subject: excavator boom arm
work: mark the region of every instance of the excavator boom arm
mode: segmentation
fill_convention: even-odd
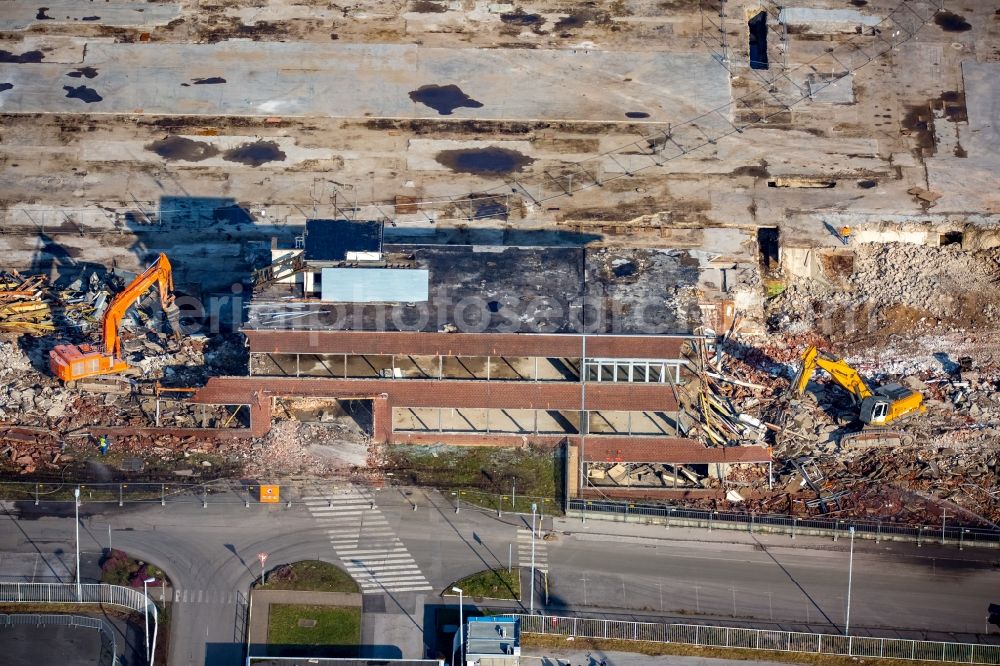
[[[836,383],[854,396],[859,402],[873,395],[872,391],[858,371],[843,361],[819,355],[816,360],[816,364],[828,373]]]
[[[121,322],[128,308],[140,299],[153,284],[158,284],[161,306],[166,310],[172,303],[173,293],[172,267],[165,254],[160,253],[156,261],[137,277],[121,292],[114,297],[108,306],[103,319],[102,328],[103,353],[117,357],[121,357],[121,344],[119,333]]]
[[[853,395],[859,402],[873,395],[872,391],[859,372],[843,361],[820,352],[816,347],[810,346],[802,356],[802,366],[792,385],[793,392],[797,395],[803,392],[817,367],[821,368],[827,372],[837,384]]]

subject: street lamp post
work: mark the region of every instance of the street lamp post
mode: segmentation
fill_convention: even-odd
[[[460,657],[463,653],[464,645],[464,630],[463,607],[463,589],[456,587],[452,587],[451,590],[459,594],[459,646],[458,648]],[[455,666],[454,661],[454,650],[453,653],[452,666]]]
[[[145,627],[144,627],[146,655],[150,665],[152,665],[149,641],[148,621],[149,609],[148,584],[157,581],[154,577],[143,579],[143,587],[146,606],[144,610],[144,619]]]
[[[78,486],[74,491],[75,519],[75,540],[76,562],[76,581],[78,602],[82,602],[82,590],[80,578],[80,562],[79,519],[80,489]]]
[[[850,635],[850,619],[851,599],[853,568],[853,549],[855,529],[853,526],[849,528],[850,542],[849,571],[847,598],[847,603],[845,623],[845,635]]]
[[[535,521],[537,510],[537,504],[533,502],[531,506],[532,512],[531,548],[530,593],[530,600],[529,613],[533,615],[535,578]]]

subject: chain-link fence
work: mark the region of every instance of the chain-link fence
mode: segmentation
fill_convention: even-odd
[[[532,615],[514,615],[520,619],[521,633],[560,635],[624,641],[638,641],[685,644],[712,647],[823,654],[870,658],[886,658],[1000,665],[1000,645],[928,641],[892,638],[841,635],[685,624],[655,623],[571,617]]]
[[[0,627],[30,626],[37,627],[65,626],[91,629],[99,631],[101,642],[101,651],[98,662],[102,666],[108,664],[115,666],[119,663],[117,656],[117,647],[114,628],[100,618],[71,615],[43,614],[0,614]]]
[[[618,501],[573,499],[569,502],[568,515],[586,518],[599,518],[656,522],[664,525],[691,526],[713,529],[736,529],[754,532],[777,532],[795,535],[828,535],[836,538],[849,535],[852,528],[856,537],[876,540],[911,540],[918,544],[935,542],[956,545],[961,548],[967,545],[1000,547],[1000,530],[969,528],[947,524],[915,526],[878,521],[816,517],[802,518],[780,515],[686,509],[661,505]]]

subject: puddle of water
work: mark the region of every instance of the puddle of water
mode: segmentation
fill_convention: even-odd
[[[868,4],[868,0],[850,0],[850,4],[851,4],[856,7],[862,7],[867,5]]]
[[[625,117],[636,119],[649,118],[651,114],[644,112],[635,111],[625,112]]]
[[[638,268],[635,263],[628,261],[613,266],[612,271],[615,277],[622,278],[629,277],[637,273]]]
[[[534,26],[544,23],[544,18],[537,14],[533,14],[525,13],[522,8],[518,8],[513,12],[500,15],[501,21],[507,24],[523,26]]]
[[[71,86],[63,86],[63,89],[67,91],[66,98],[79,99],[87,103],[94,103],[102,101],[103,98],[93,89],[86,86],[79,86],[75,87]]]
[[[873,188],[877,186],[877,181],[872,179],[867,179],[863,180],[859,180],[857,183],[860,188],[865,189],[869,189]]]
[[[42,62],[43,58],[43,53],[38,50],[30,51],[19,54],[14,54],[8,51],[0,50],[0,63],[21,64]]]
[[[949,11],[939,11],[935,16],[934,22],[946,32],[963,32],[971,30],[971,25],[966,21],[965,17],[961,16]]]
[[[46,12],[50,9],[47,7],[40,7],[36,14],[36,20],[54,20],[54,17],[48,16]]]
[[[100,16],[87,16],[81,18],[82,21],[93,22],[91,21],[96,21],[100,20]]]
[[[84,77],[88,79],[94,79],[98,74],[98,70],[93,67],[82,67],[66,74],[72,78],[79,78]]]
[[[14,88],[13,84],[9,83],[0,83],[0,92],[2,92]]]
[[[435,157],[437,162],[456,172],[478,175],[496,175],[522,171],[524,167],[530,165],[534,159],[514,150],[497,147],[449,150],[439,152]]]
[[[411,11],[418,13],[442,13],[447,11],[447,7],[439,3],[428,0],[416,0],[411,7]]]
[[[260,141],[248,143],[226,151],[223,155],[223,159],[234,162],[256,167],[268,162],[283,161],[287,155],[280,149],[276,141]]]
[[[442,86],[431,84],[423,86],[409,93],[410,99],[416,103],[421,103],[436,110],[441,115],[451,115],[454,110],[461,107],[474,108],[481,108],[483,104],[467,96],[458,86],[453,84]]]
[[[216,156],[219,152],[218,148],[208,143],[201,142],[178,136],[173,136],[153,142],[144,147],[169,161],[179,160],[188,161],[201,161]]]
[[[200,78],[192,79],[192,81],[195,85],[218,84],[222,84],[227,83],[226,79],[221,77],[209,77],[205,78]]]

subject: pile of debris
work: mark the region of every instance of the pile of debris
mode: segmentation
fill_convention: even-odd
[[[689,384],[697,390],[695,394],[683,387],[678,394],[684,416],[696,417],[697,423],[685,429],[687,436],[699,439],[707,446],[735,446],[759,444],[764,441],[769,424],[754,416],[750,412],[761,405],[760,392],[770,392],[769,386],[739,379],[725,366],[727,358],[723,353],[725,342],[710,349],[704,340],[695,340],[688,355],[689,367],[698,375],[698,381]]]
[[[905,243],[862,243],[851,247],[854,257],[853,271],[844,283],[820,278],[793,278],[785,291],[767,303],[766,315],[769,331],[786,333],[822,331],[831,335],[873,333],[885,328],[895,331],[940,330],[948,328],[966,330],[994,326],[1000,319],[1000,300],[995,294],[1000,265],[1000,253],[996,250],[969,252],[954,244],[936,247]]]
[[[266,437],[253,442],[243,471],[250,476],[306,474],[310,476],[325,476],[349,474],[362,470],[367,466],[368,450],[372,443],[341,436],[341,431],[324,424],[304,423],[290,419],[276,421]]]
[[[54,331],[55,327],[52,318],[52,310],[48,300],[47,283],[46,279],[40,275],[24,277],[15,271],[10,273],[0,273],[0,333],[23,333],[37,335]]]

